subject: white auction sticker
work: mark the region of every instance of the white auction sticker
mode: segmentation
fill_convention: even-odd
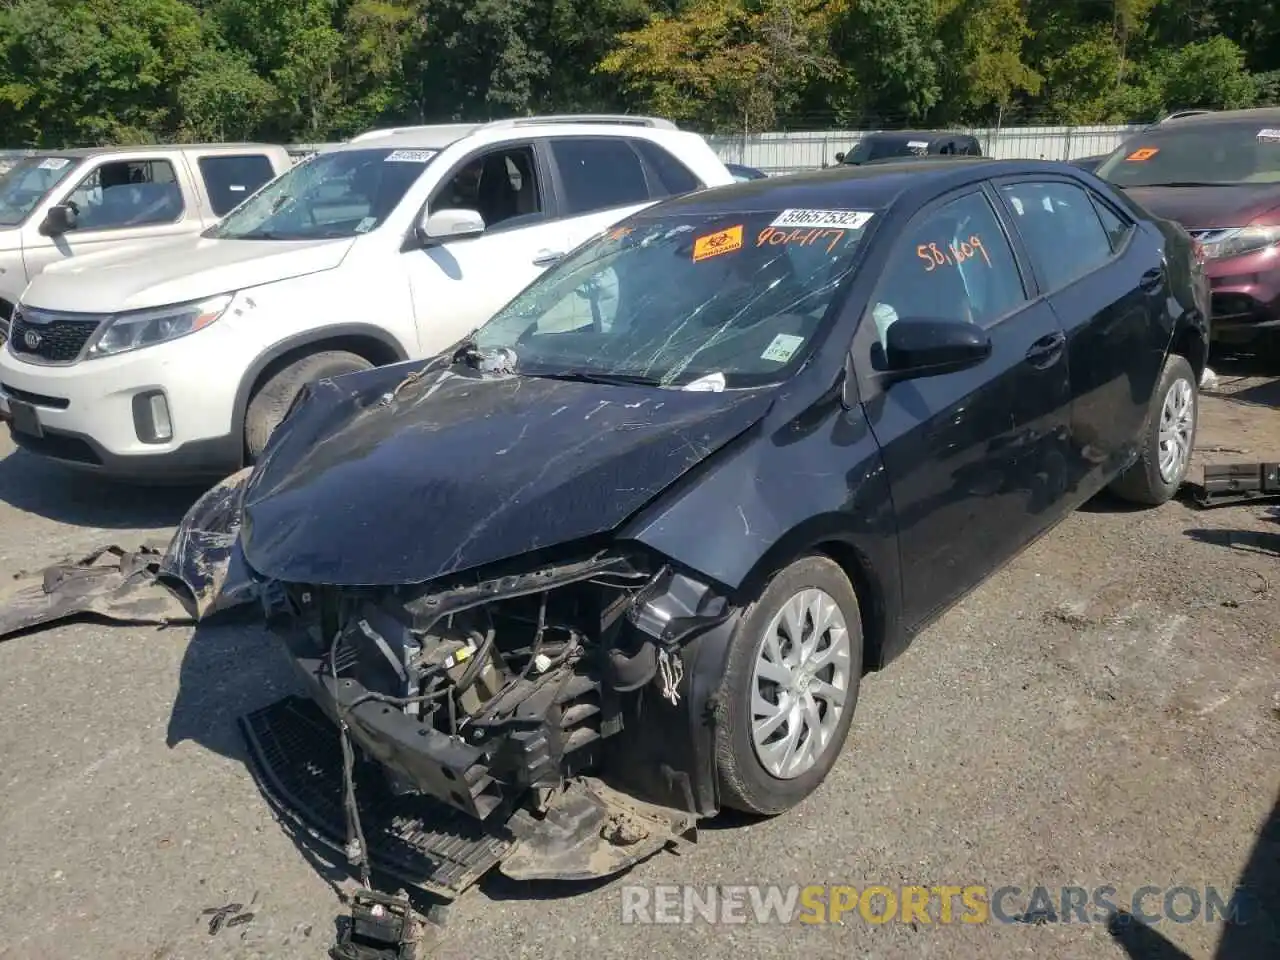
[[[1257,140],[1268,142],[1280,142],[1280,129],[1269,128],[1260,130],[1257,135]]]
[[[788,362],[805,340],[802,336],[788,334],[778,334],[762,354],[762,359],[783,363]]]
[[[430,150],[395,150],[387,156],[385,162],[398,162],[425,163],[433,157],[436,151]]]
[[[39,169],[56,170],[60,170],[69,164],[70,160],[66,158],[51,157],[43,160],[39,165]]]
[[[864,211],[840,210],[788,209],[781,212],[771,225],[777,227],[855,229],[862,229],[873,216],[873,213]]]

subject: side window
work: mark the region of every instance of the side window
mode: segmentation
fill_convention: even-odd
[[[546,211],[539,187],[534,150],[529,146],[508,146],[477,155],[466,162],[437,195],[431,199],[431,209],[465,209],[479,211],[489,229],[500,224],[508,227],[541,219]]]
[[[956,321],[986,326],[1000,319],[1027,299],[1017,263],[989,201],[978,191],[948,202],[926,214],[906,231],[877,291],[871,319],[876,324],[882,348],[890,325],[901,317]]]
[[[1014,219],[1038,274],[1045,284],[1045,293],[1057,290],[1101,266],[1112,256],[1112,243],[1086,190],[1063,182],[1004,184],[1000,189],[1012,211]]]
[[[1094,195],[1094,202],[1096,210],[1110,241],[1113,252],[1118,252],[1125,242],[1133,228],[1133,224],[1121,218],[1106,204]]]
[[[655,199],[689,192],[702,188],[704,184],[680,161],[659,145],[647,140],[635,140],[631,143],[642,155],[650,171],[651,179],[655,181],[650,196]]]
[[[601,210],[647,202],[650,198],[640,158],[623,138],[553,138],[549,141],[564,189],[564,213],[570,216],[582,215]]]
[[[197,162],[215,216],[222,217],[274,176],[274,171],[269,159],[265,154],[238,156],[224,155],[200,157]]]
[[[68,197],[68,202],[74,204],[77,214],[76,230],[113,229],[170,223],[180,219],[184,211],[182,192],[172,164],[166,160],[136,160],[103,163],[86,176]]]

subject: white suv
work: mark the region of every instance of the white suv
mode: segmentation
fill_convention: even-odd
[[[703,138],[659,119],[616,116],[565,116],[506,120],[480,125],[425,126],[375,131],[321,152],[275,179],[203,234],[137,255],[100,253],[54,265],[32,280],[15,309],[9,343],[0,354],[0,412],[19,446],[70,465],[124,478],[192,480],[220,477],[255,458],[303,384],[375,365],[434,355],[486,320],[556,260],[612,223],[661,198],[735,180]]]

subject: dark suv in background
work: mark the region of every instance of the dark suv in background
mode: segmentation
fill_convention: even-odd
[[[837,153],[834,158],[837,164],[861,165],[866,163],[917,157],[958,156],[983,156],[979,141],[971,135],[945,131],[886,131],[868,134],[846,153]]]
[[[1212,293],[1212,336],[1215,341],[1280,356],[1280,107],[1196,114],[1168,119],[1131,137],[1094,170],[1097,176],[1125,190],[1127,195],[1154,214],[1180,223],[1201,244]]]

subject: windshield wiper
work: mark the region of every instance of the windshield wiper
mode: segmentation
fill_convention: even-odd
[[[535,378],[615,385],[665,386],[663,378],[637,374],[623,374],[574,370],[567,371],[541,372],[520,371],[521,375]]]

